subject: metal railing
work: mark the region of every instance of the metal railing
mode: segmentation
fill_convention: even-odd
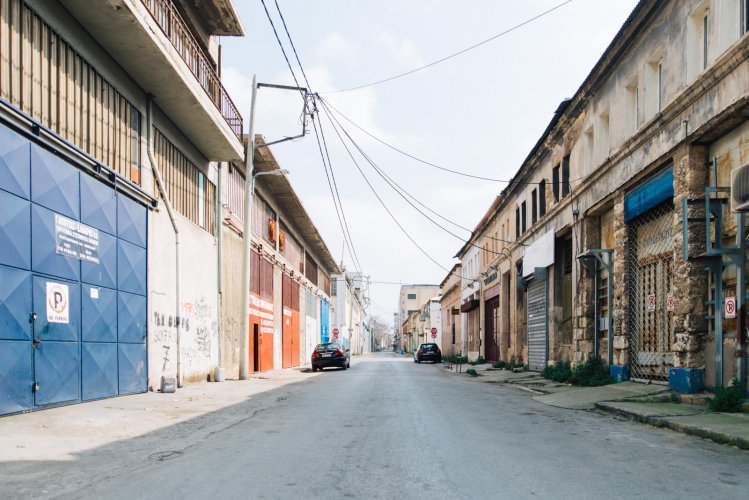
[[[214,67],[197,42],[171,0],[141,0],[159,26],[209,97],[219,110],[229,126],[238,138],[242,141],[242,118],[237,108],[222,85]]]

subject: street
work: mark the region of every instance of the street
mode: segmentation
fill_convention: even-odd
[[[745,498],[749,480],[746,475],[749,453],[703,440],[591,412],[558,409],[533,401],[528,393],[504,385],[485,383],[445,370],[444,365],[414,364],[408,356],[383,353],[353,359],[351,370],[327,369],[321,374],[301,373],[294,380],[223,410],[139,437],[82,452],[75,459],[51,462],[27,460],[0,464],[2,497],[123,498],[481,498],[595,498],[615,496],[625,498]],[[203,429],[209,429],[201,439],[195,439]]]

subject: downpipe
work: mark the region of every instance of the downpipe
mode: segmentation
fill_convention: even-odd
[[[152,135],[153,123],[152,111],[153,105],[153,95],[147,94],[147,153],[149,160],[160,194],[165,205],[172,225],[175,236],[175,291],[176,297],[175,310],[177,371],[176,375],[177,381],[177,386],[181,388],[183,385],[181,363],[180,303],[180,244],[179,231],[174,211],[153,153],[153,133]]]

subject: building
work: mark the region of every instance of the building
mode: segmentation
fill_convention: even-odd
[[[746,0],[703,0],[663,1],[641,0],[574,96],[560,103],[546,129],[488,215],[497,221],[472,237],[478,243],[504,224],[507,246],[492,264],[498,268],[500,318],[509,317],[510,343],[505,350],[500,336],[500,357],[521,359],[537,371],[556,359],[581,363],[593,355],[606,360],[614,377],[668,384],[677,391],[688,392],[725,385],[735,377],[746,384],[746,339],[744,314],[735,312],[745,299],[745,215],[734,212],[730,196],[731,172],[749,159],[749,90],[745,84],[749,72]],[[471,280],[478,277],[469,267],[475,258],[467,249],[462,255],[464,271]],[[474,295],[464,292],[465,301]]]
[[[0,248],[0,415],[158,388],[162,375],[176,376],[178,383],[205,379],[219,363],[219,285],[217,242],[217,181],[221,162],[243,162],[242,118],[220,82],[218,36],[241,36],[245,32],[231,1],[182,2],[6,0],[0,9]]]
[[[401,286],[399,295],[398,312],[398,331],[402,331],[401,328],[411,311],[419,310],[426,301],[439,293],[439,286],[435,285],[421,284],[407,284]],[[402,345],[405,350],[406,345]]]
[[[361,354],[365,351],[367,338],[367,312],[365,287],[366,283],[365,278],[361,273],[349,273],[342,266],[340,274],[333,275],[335,286],[333,300],[333,307],[335,314],[333,337],[330,341],[338,341],[343,343],[344,347],[351,349],[351,354]]]
[[[231,0],[188,2],[179,0],[90,2],[81,0],[41,1],[7,0],[0,5],[0,248],[0,415],[157,389],[165,377],[175,377],[178,386],[220,374],[222,365],[229,377],[237,377],[243,318],[247,309],[241,302],[246,142],[242,135],[242,118],[220,82],[219,36],[243,36],[244,30]],[[339,270],[285,176],[258,177],[254,202],[251,299],[253,315],[248,349],[253,371],[301,364],[317,341],[329,335],[330,276]],[[260,138],[254,168],[262,174],[279,168]]]
[[[462,269],[460,264],[456,264],[439,285],[442,292],[440,299],[440,309],[442,340],[441,348],[445,356],[458,355],[462,353],[461,318],[460,310],[461,302],[461,284],[462,280],[460,276]]]
[[[271,150],[265,146],[264,138],[258,134],[255,138],[254,173],[256,177],[252,211],[251,230],[250,332],[248,345],[249,373],[296,366],[307,363],[316,344],[330,338],[331,277],[340,270],[286,176],[279,174],[281,170]],[[222,294],[222,332],[221,357],[222,365],[231,379],[239,376],[243,308],[242,299],[242,274],[236,271],[243,268],[244,250],[244,196],[246,171],[241,164],[229,164],[222,176],[221,207],[222,221],[221,258]]]

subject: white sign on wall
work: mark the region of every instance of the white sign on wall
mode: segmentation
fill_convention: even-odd
[[[523,277],[533,274],[536,268],[546,268],[554,263],[554,245],[555,247],[554,231],[550,230],[539,238],[526,248],[523,260]]]
[[[51,282],[46,282],[46,299],[47,321],[50,323],[69,323],[69,289],[67,285]]]

